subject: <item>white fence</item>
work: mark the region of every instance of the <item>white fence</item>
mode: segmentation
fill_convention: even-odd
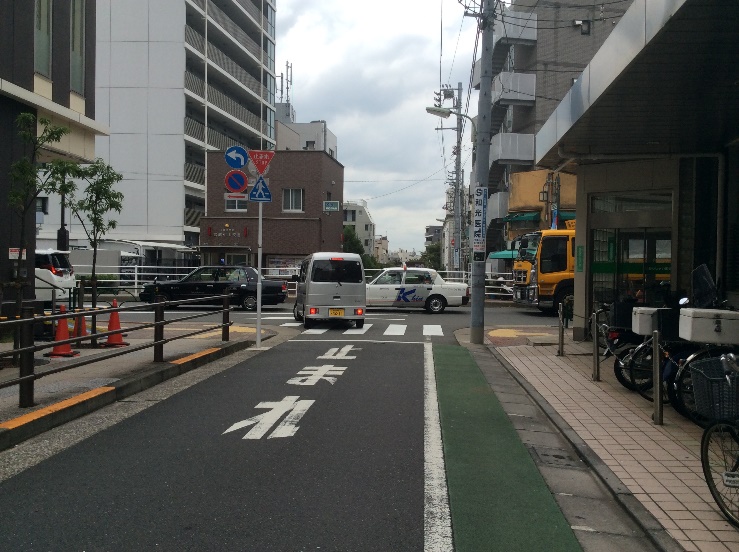
[[[113,292],[124,292],[133,296],[137,297],[143,286],[156,280],[163,281],[180,279],[188,274],[197,267],[124,266],[102,266],[98,265],[95,270],[98,277],[98,288],[102,289],[104,293],[109,290]],[[487,299],[512,300],[513,281],[511,273],[502,273],[486,272],[485,296]],[[298,266],[289,268],[262,268],[262,274],[265,279],[280,279],[288,281],[288,296],[294,296],[296,292],[296,282],[292,281],[292,277],[300,272]],[[447,281],[469,283],[471,275],[467,272],[457,271],[440,271],[441,276]],[[82,277],[90,278],[92,266],[88,265],[75,265],[75,274],[78,280]],[[377,275],[381,269],[365,269],[365,277],[368,282]]]

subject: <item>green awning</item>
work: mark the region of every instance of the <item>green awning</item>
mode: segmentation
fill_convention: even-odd
[[[558,214],[559,220],[564,221],[571,220],[575,220],[576,218],[576,212],[574,211],[559,211]]]
[[[529,221],[538,222],[540,219],[540,211],[535,211],[533,212],[511,212],[503,219],[505,222],[524,221]]]
[[[493,252],[489,254],[488,259],[513,259],[517,258],[518,254],[518,250],[505,250],[503,251]]]

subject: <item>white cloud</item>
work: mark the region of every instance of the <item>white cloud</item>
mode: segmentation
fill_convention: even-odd
[[[277,4],[277,73],[284,73],[286,60],[291,62],[293,81],[289,96],[300,122],[324,119],[338,140],[338,159],[345,167],[344,199],[365,199],[379,234],[388,236],[391,249],[424,249],[424,226],[438,224],[436,219],[444,218],[446,172],[453,170],[452,148],[457,137],[454,131],[435,131],[436,126],[456,127],[455,117],[445,120],[427,115],[425,107],[433,104],[433,93],[441,83],[457,87],[458,81],[463,83],[463,108],[466,104],[476,32],[474,19],[463,17],[464,8],[455,0],[407,0],[402,3],[385,0],[280,0]],[[471,147],[468,130],[463,141],[463,161],[468,160]],[[472,114],[476,111],[477,100],[474,91],[470,103]],[[465,177],[469,182],[469,160],[466,165]],[[448,99],[444,107],[452,107]]]

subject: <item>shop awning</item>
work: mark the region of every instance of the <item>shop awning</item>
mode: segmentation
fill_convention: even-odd
[[[540,211],[534,211],[532,212],[514,212],[510,213],[503,219],[505,222],[526,221],[538,222],[540,219]]]
[[[513,259],[517,258],[518,254],[518,250],[505,250],[503,251],[493,252],[489,254],[488,259]]]
[[[558,211],[558,216],[560,221],[575,220],[576,218],[576,212],[574,211]]]

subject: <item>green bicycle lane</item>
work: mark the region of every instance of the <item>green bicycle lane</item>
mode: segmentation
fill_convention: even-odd
[[[582,549],[550,490],[499,401],[468,350],[461,346],[435,345],[433,350],[441,428],[455,552],[466,552],[488,550],[504,550],[509,552],[539,550],[571,552]]]

